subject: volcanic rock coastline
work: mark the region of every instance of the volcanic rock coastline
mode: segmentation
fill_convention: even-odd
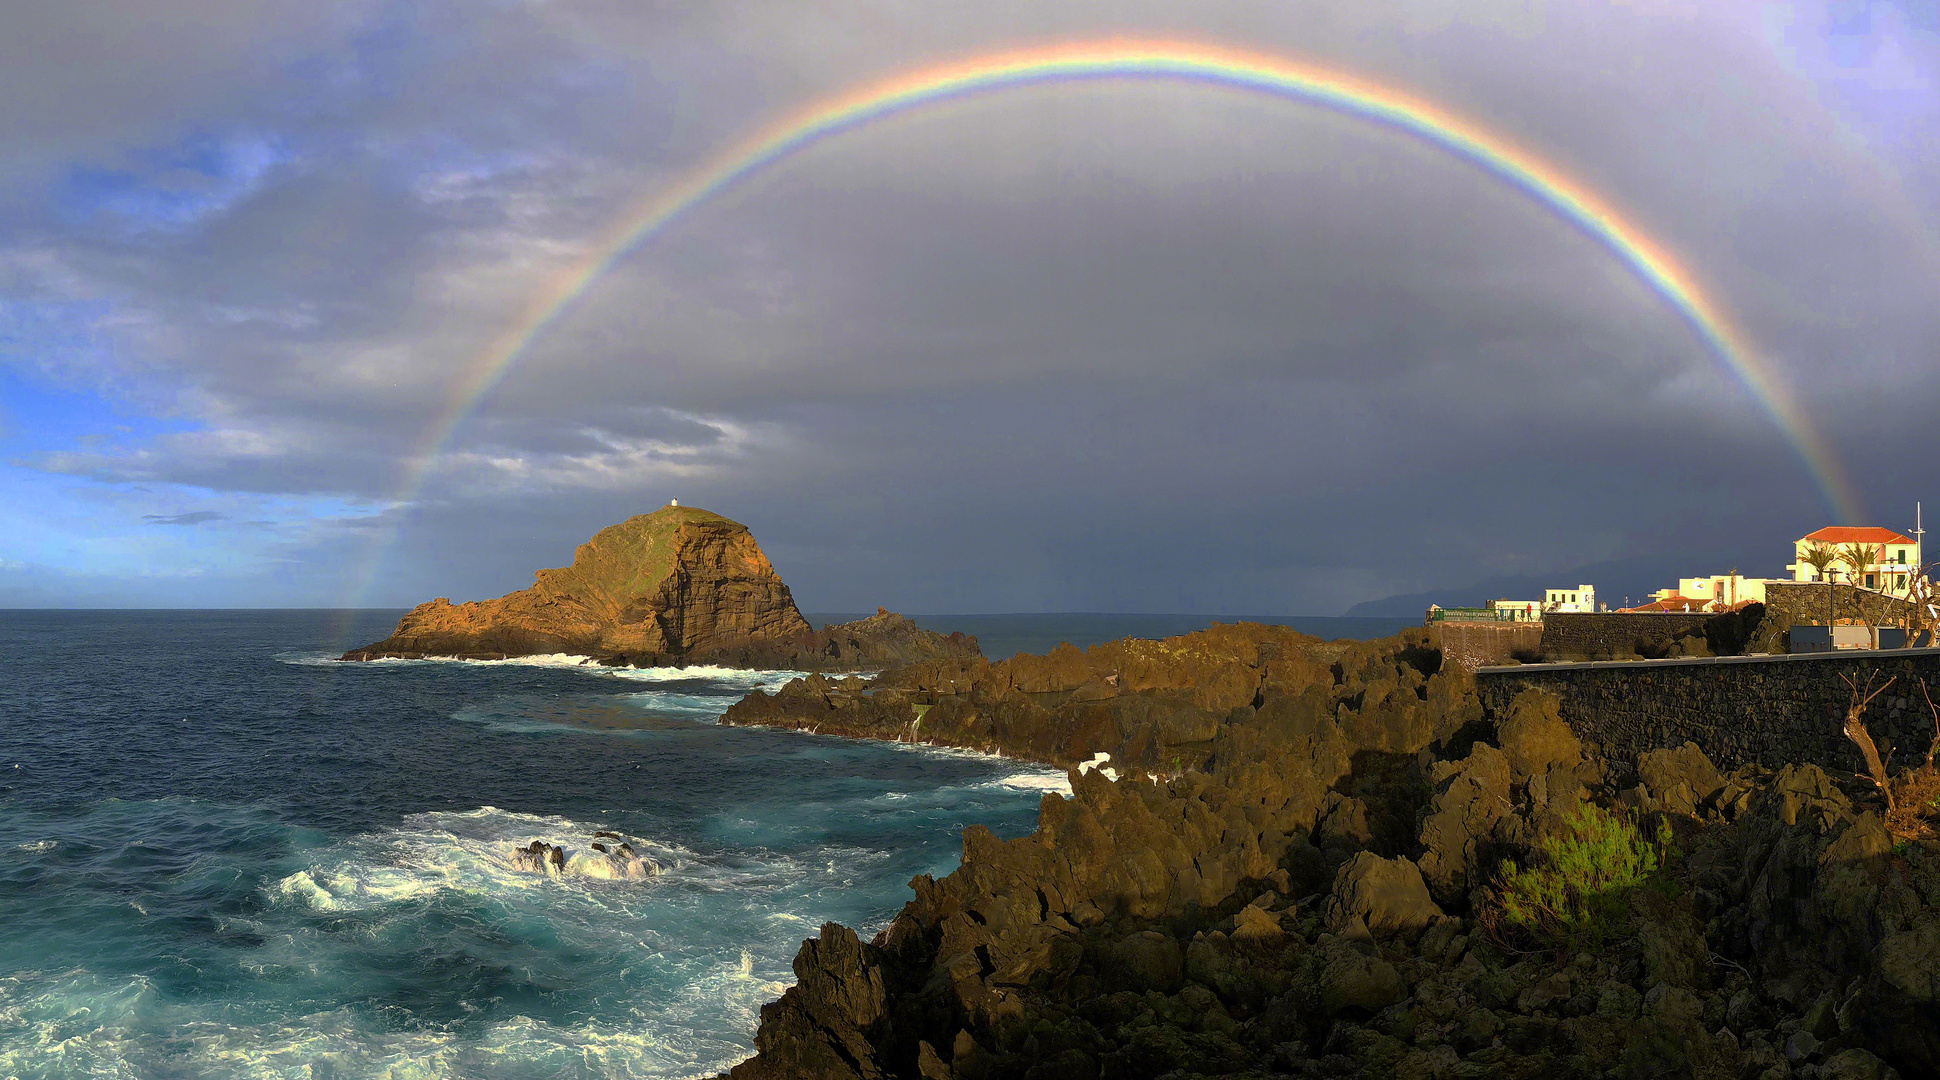
[[[711,665],[814,671],[859,671],[928,660],[981,658],[974,637],[935,634],[881,608],[875,617],[815,630],[799,612],[790,593],[744,525],[705,510],[671,505],[603,529],[576,549],[571,566],[538,571],[532,587],[491,600],[454,604],[440,597],[407,612],[390,637],[344,654],[342,660],[442,657],[494,659],[557,653],[584,655],[613,666]]]
[[[1694,745],[1656,750],[1636,760],[1606,760],[1559,719],[1556,699],[1531,690],[1491,713],[1425,630],[1374,643],[1324,643],[1280,628],[1239,625],[1159,642],[1128,641],[1007,661],[921,662],[867,683],[811,677],[735,705],[727,720],[978,747],[1070,765],[1107,752],[1123,777],[1073,769],[1072,796],[1046,795],[1033,834],[1006,842],[977,825],[965,830],[961,866],[943,879],[914,878],[912,900],[872,941],[831,923],[795,957],[796,984],[763,1009],[754,1057],[732,1070],[733,1080],[1098,1080],[1206,1077],[1690,1077],[1714,1080],[1940,1076],[1940,793],[1934,773],[1901,796],[1934,801],[1924,823],[1888,817],[1878,792],[1808,764],[1719,772]],[[1570,935],[1541,934],[1507,917],[1508,870],[1543,867],[1592,820],[1621,821],[1653,859],[1643,880],[1598,895],[1597,918]]]
[[[729,725],[782,727],[846,736],[920,742],[997,753],[1069,768],[1108,753],[1115,767],[1173,774],[1206,763],[1223,728],[1260,710],[1331,710],[1336,671],[1355,685],[1354,708],[1344,715],[1351,737],[1371,750],[1420,741],[1426,724],[1463,722],[1481,711],[1473,701],[1448,696],[1469,683],[1422,675],[1441,666],[1429,630],[1413,630],[1382,643],[1322,640],[1284,627],[1239,623],[1163,640],[1123,639],[1081,650],[1066,644],[1044,655],[1023,654],[993,664],[981,656],[937,658],[904,665],[870,680],[812,677],[791,681],[773,695],[756,691],[729,708],[721,721]]]

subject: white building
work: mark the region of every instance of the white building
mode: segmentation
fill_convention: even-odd
[[[1732,608],[1744,603],[1764,603],[1766,599],[1766,579],[1742,577],[1735,570],[1729,574],[1700,577],[1680,578],[1677,587],[1658,590],[1650,596],[1655,603],[1681,598],[1716,606],[1720,610]]]
[[[1822,545],[1830,548],[1839,556],[1826,568],[1833,580],[1891,593],[1905,592],[1912,576],[1918,573],[1922,564],[1921,545],[1919,541],[1889,529],[1877,527],[1835,526],[1820,529],[1794,542],[1794,562],[1787,565],[1800,583],[1821,580],[1819,570],[1805,559],[1809,549]],[[1850,550],[1856,546],[1863,548],[1870,557],[1863,566],[1855,567]]]
[[[1549,612],[1569,613],[1592,612],[1596,610],[1594,586],[1586,584],[1570,588],[1546,589],[1543,610]]]
[[[1487,605],[1488,610],[1496,613],[1498,617],[1508,621],[1540,621],[1544,610],[1543,603],[1536,601],[1514,601],[1506,599],[1490,600]]]

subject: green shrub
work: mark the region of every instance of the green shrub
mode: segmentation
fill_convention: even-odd
[[[1660,865],[1660,846],[1669,840],[1668,827],[1661,824],[1655,841],[1642,836],[1631,822],[1587,802],[1566,819],[1566,834],[1541,841],[1527,869],[1504,859],[1495,884],[1504,928],[1520,931],[1546,947],[1599,947],[1616,932],[1625,912],[1624,893],[1642,884]]]

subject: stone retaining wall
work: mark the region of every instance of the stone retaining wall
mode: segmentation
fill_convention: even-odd
[[[1828,598],[1828,585],[1819,582],[1801,583],[1771,582],[1766,585],[1766,616],[1749,647],[1754,651],[1780,653],[1789,651],[1789,627],[1798,624],[1825,625],[1829,609],[1836,621],[1856,620],[1873,625],[1902,625],[1909,608],[1907,601],[1868,590],[1833,584]]]
[[[1754,762],[1774,768],[1793,762],[1811,762],[1835,773],[1854,773],[1864,769],[1857,750],[1841,731],[1850,692],[1840,676],[1896,680],[1866,713],[1865,720],[1882,753],[1894,746],[1890,769],[1920,762],[1934,737],[1934,718],[1921,694],[1921,678],[1940,702],[1940,648],[1582,664],[1552,664],[1478,669],[1476,676],[1481,699],[1498,715],[1525,686],[1547,690],[1562,699],[1562,715],[1579,737],[1614,763],[1629,764],[1646,751],[1694,742],[1723,770]]]
[[[1587,658],[1635,652],[1639,642],[1661,642],[1664,647],[1677,637],[1701,631],[1714,614],[1708,613],[1550,613],[1543,620],[1542,651],[1545,656]]]
[[[1526,656],[1533,658],[1540,654],[1543,624],[1528,622],[1511,623],[1441,622],[1432,625],[1436,643],[1443,653],[1444,661],[1473,670],[1482,666],[1500,664]]]

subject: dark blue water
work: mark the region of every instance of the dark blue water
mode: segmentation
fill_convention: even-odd
[[[713,719],[751,686],[785,676],[725,671],[610,672],[565,661],[333,663],[331,654],[388,633],[397,612],[0,612],[0,1043],[0,1077],[610,1077],[707,1075],[749,1054],[759,1005],[779,993],[800,940],[826,920],[879,928],[903,903],[909,876],[953,869],[963,825],[983,822],[1005,836],[1029,831],[1041,793],[1064,786],[1049,771],[966,754],[716,726]],[[515,869],[511,851],[536,837],[585,853],[596,829],[618,831],[666,872],[640,881],[591,876],[599,862],[555,878]]]

